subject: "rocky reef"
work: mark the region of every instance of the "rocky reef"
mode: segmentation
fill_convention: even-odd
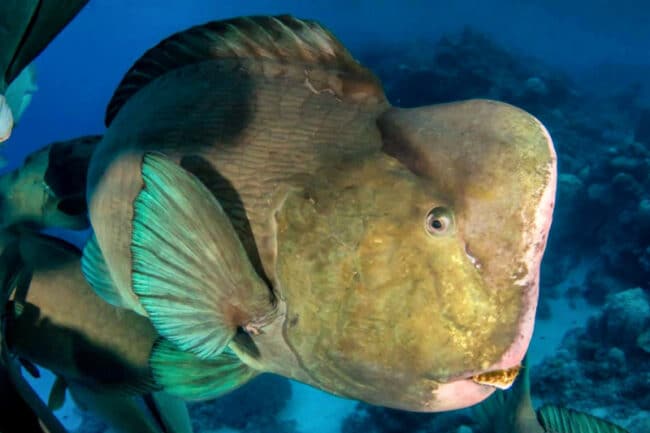
[[[631,432],[643,433],[648,431],[639,428],[650,423],[650,296],[640,288],[633,288],[609,296],[602,312],[591,318],[586,326],[571,330],[565,335],[561,347],[553,357],[547,359],[532,371],[532,385],[535,395],[544,401],[597,414],[605,413],[623,425],[627,425]]]

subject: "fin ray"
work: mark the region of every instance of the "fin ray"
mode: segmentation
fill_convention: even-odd
[[[618,426],[603,419],[581,412],[566,408],[557,407],[552,405],[546,405],[538,410],[538,417],[546,432],[567,433],[628,433],[628,431]]]
[[[85,278],[96,294],[110,304],[118,307],[122,307],[126,308],[127,304],[115,285],[111,277],[106,263],[94,234],[84,247],[81,262],[82,271]]]
[[[144,155],[142,169],[144,187],[135,200],[131,250],[133,259],[132,276],[132,287],[160,335],[169,339],[181,349],[190,351],[202,358],[216,357],[235,335],[238,326],[265,315],[272,308],[270,291],[256,273],[229,219],[215,198],[196,177],[163,156],[148,153]]]
[[[187,400],[203,400],[217,398],[231,391],[244,384],[260,373],[246,365],[228,348],[224,349],[217,358],[209,360],[203,360],[192,354],[178,349],[168,340],[161,338],[155,343],[150,362],[156,382],[168,393]]]
[[[360,65],[334,35],[314,21],[301,20],[288,15],[280,16],[251,16],[211,22],[188,29],[171,36],[146,52],[127,72],[114,94],[107,108],[105,122],[107,128],[121,108],[130,97],[156,78],[174,69],[208,60],[227,59],[273,59],[283,63],[300,63],[323,66],[332,69],[336,69],[369,84],[374,94],[383,95],[379,82],[370,71]]]

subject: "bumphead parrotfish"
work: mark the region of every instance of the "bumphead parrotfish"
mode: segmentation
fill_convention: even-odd
[[[87,200],[95,238],[85,247],[84,273],[104,299],[149,317],[158,332],[172,343],[156,346],[151,361],[156,379],[170,391],[187,398],[216,396],[251,378],[247,371],[266,371],[292,378],[338,395],[380,405],[416,411],[443,411],[474,405],[514,380],[531,338],[538,295],[539,268],[550,226],[556,186],[556,157],[549,134],[537,119],[516,107],[493,101],[477,100],[408,109],[391,107],[376,76],[357,62],[330,32],[316,22],[285,16],[259,16],[207,23],[171,36],[146,52],[127,72],[107,108],[107,131],[90,159]],[[173,347],[208,361],[224,360],[211,383],[190,382],[194,374]],[[216,387],[220,373],[240,371],[239,381],[233,374]]]
[[[57,377],[48,404],[52,410],[61,406],[68,388],[78,405],[103,419],[117,431],[127,433],[192,433],[189,416],[183,402],[160,393],[161,387],[155,383],[148,362],[151,349],[159,337],[149,320],[133,312],[111,306],[98,297],[88,285],[81,272],[80,262],[81,254],[75,247],[52,237],[26,232],[3,231],[0,235],[0,273],[3,277],[2,298],[11,300],[4,309],[2,335],[6,352],[28,364],[49,368]],[[157,413],[153,417],[137,400],[143,396],[151,402],[149,407]]]
[[[36,84],[36,75],[35,68],[32,63],[22,71],[18,76],[6,89],[6,94],[0,94],[0,143],[6,141],[10,136],[13,129],[18,123],[31,101],[32,95],[38,88]],[[3,159],[0,164],[3,168],[7,162]]]
[[[89,227],[86,202],[86,177],[90,156],[101,136],[85,136],[70,140],[53,143],[27,156],[22,166],[0,176],[0,227],[5,228],[18,224],[35,228],[52,227],[79,230]]]

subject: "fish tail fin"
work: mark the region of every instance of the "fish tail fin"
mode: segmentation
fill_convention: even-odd
[[[168,340],[160,338],[154,346],[150,360],[150,364],[156,381],[166,393],[188,400],[203,400],[217,398],[243,385],[259,374],[259,372],[247,366],[228,348],[222,351],[217,358],[205,360],[189,352],[180,350]]]
[[[191,421],[187,407],[184,400],[164,392],[155,392],[144,397],[146,403],[154,417],[161,426],[161,430],[166,433],[193,433]]]
[[[566,408],[558,407],[551,405],[544,405],[538,412],[539,421],[546,432],[565,433],[628,433],[627,430],[606,420],[581,412]]]

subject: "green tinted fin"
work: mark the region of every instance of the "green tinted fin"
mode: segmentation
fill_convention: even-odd
[[[156,381],[161,385],[165,392],[187,400],[203,400],[217,398],[241,386],[260,373],[244,364],[229,348],[224,349],[217,358],[209,360],[201,359],[191,353],[180,350],[168,340],[161,338],[155,343],[150,360],[150,364]]]
[[[246,327],[269,316],[273,309],[271,291],[256,273],[239,238],[227,216],[215,198],[197,178],[165,157],[148,153],[144,155],[142,167],[144,186],[134,202],[133,235],[131,248],[133,265],[132,272],[132,288],[159,334],[169,339],[182,350],[190,351],[205,359],[218,356],[234,336],[238,327]]]
[[[546,432],[561,433],[629,433],[627,430],[605,420],[585,413],[566,408],[557,407],[552,405],[544,405],[538,412],[538,417]]]
[[[108,127],[125,102],[133,95],[155,79],[174,69],[209,60],[227,59],[233,61],[240,59],[264,59],[286,64],[325,65],[328,69],[341,71],[343,75],[363,84],[358,89],[383,99],[383,91],[379,82],[369,70],[361,66],[335,36],[315,21],[301,20],[288,15],[280,16],[260,16],[242,17],[203,24],[172,35],[149,50],[131,67],[122,80],[108,105],[105,122]]]
[[[49,409],[55,411],[63,407],[65,401],[67,385],[66,381],[60,376],[56,376],[56,379],[50,392],[47,405]]]
[[[7,23],[11,23],[10,30],[11,35],[20,33],[20,41],[12,51],[12,58],[5,71],[5,78],[7,83],[11,82],[20,72],[40,54],[54,38],[74,17],[89,0],[2,0],[0,10],[0,17],[5,16]],[[16,12],[20,18],[20,22],[13,22]],[[0,28],[5,24],[5,19],[0,18]],[[6,55],[1,50],[0,55]],[[28,14],[29,18],[24,20]]]
[[[96,238],[94,234],[84,247],[81,263],[82,271],[85,278],[96,294],[110,304],[119,307],[123,307],[126,305],[120,293],[114,284]]]
[[[7,88],[5,95],[8,104],[11,109],[13,117],[14,125],[18,124],[24,112],[31,101],[32,95],[38,88],[36,84],[36,70],[35,65],[31,64],[25,68]]]
[[[163,431],[173,433],[193,433],[192,424],[186,402],[182,399],[164,392],[156,392],[151,394],[151,399],[155,408],[156,416],[161,422],[163,427]],[[152,412],[155,410],[152,407]]]
[[[11,135],[13,129],[14,123],[13,115],[10,107],[5,97],[0,92],[0,143],[8,140]],[[7,158],[3,157],[3,161],[0,168],[4,168],[6,165],[6,159]]]
[[[8,74],[11,64],[17,52],[26,29],[27,29],[40,0],[3,0],[0,4],[0,27],[2,34],[0,38],[0,94],[4,93],[7,84],[9,83]]]

